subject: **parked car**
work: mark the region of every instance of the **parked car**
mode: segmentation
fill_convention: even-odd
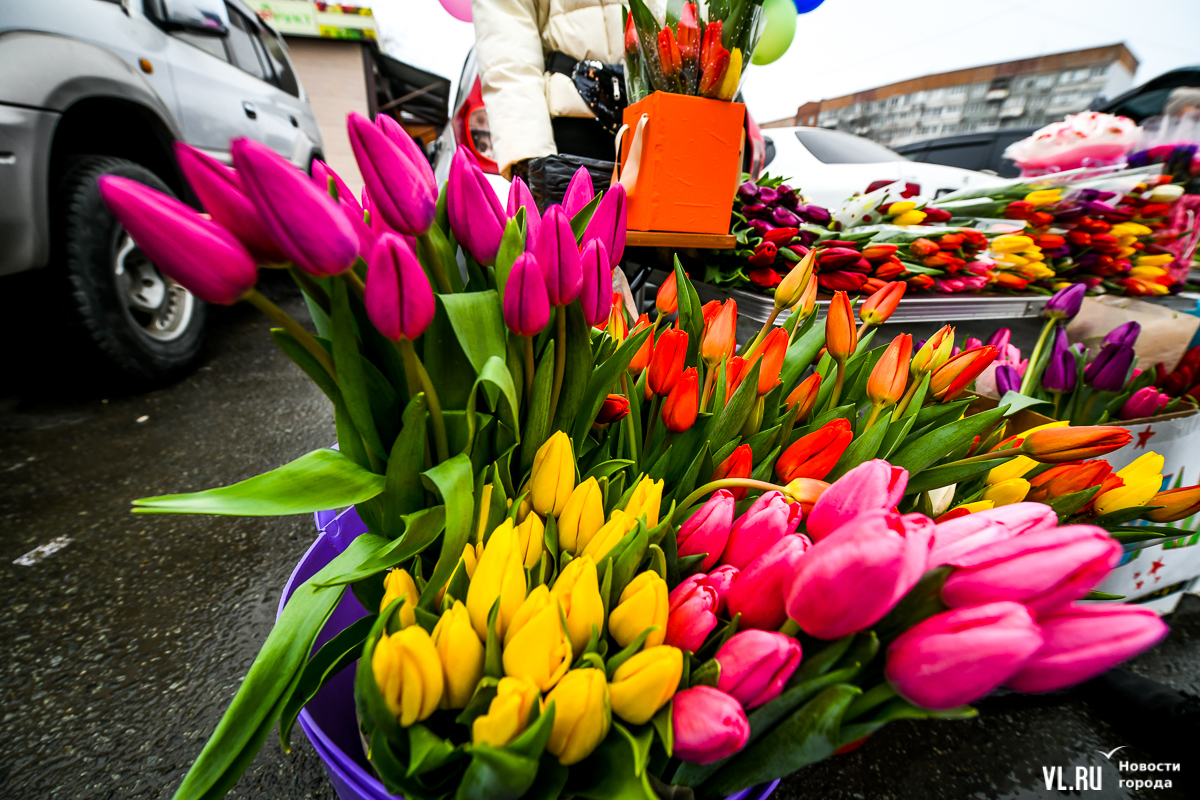
[[[1018,177],[1020,170],[1016,164],[1003,156],[1005,149],[1011,144],[1027,137],[1039,127],[1022,127],[987,132],[956,135],[927,140],[896,147],[895,151],[915,162],[937,164],[982,172],[988,172],[1006,178]]]
[[[775,155],[765,166],[770,173],[785,176],[814,203],[835,210],[841,207],[846,199],[876,181],[903,181],[920,185],[922,195],[933,197],[963,188],[990,185],[1000,181],[994,176],[969,170],[935,164],[917,163],[878,143],[843,131],[812,127],[771,128],[768,147],[774,147]]]
[[[1200,66],[1191,66],[1168,71],[1138,86],[1110,101],[1098,104],[1096,110],[1129,117],[1139,124],[1148,117],[1161,115],[1171,90],[1180,87],[1200,87]]]
[[[196,363],[203,342],[206,316],[204,304],[166,277],[143,255],[100,200],[96,178],[106,174],[122,175],[194,203],[174,161],[172,142],[181,139],[228,163],[230,140],[238,135],[258,139],[306,170],[321,151],[321,134],[281,39],[238,0],[39,0],[0,4],[0,277],[43,269],[44,285],[56,294],[44,301],[44,312],[61,312],[61,324],[74,330],[107,361],[107,371],[144,386],[176,377]]]

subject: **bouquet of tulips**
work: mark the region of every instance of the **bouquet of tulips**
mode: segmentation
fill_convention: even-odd
[[[1078,604],[1118,560],[1121,539],[1162,537],[1160,529],[1104,530],[1124,510],[1169,523],[1197,504],[1197,487],[1097,509],[1048,487],[1049,505],[1017,502],[1012,480],[1104,454],[1128,443],[1129,432],[1109,426],[1009,432],[1010,405],[971,414],[965,391],[997,356],[989,345],[954,352],[952,331],[943,331],[914,352],[909,335],[872,348],[877,329],[894,310],[904,284],[885,285],[859,307],[838,291],[823,325],[816,322],[816,254],[810,250],[776,287],[772,317],[739,351],[734,301],[703,306],[679,264],[656,296],[657,317],[631,320],[610,281],[625,242],[622,188],[594,196],[582,172],[563,204],[539,213],[519,179],[501,207],[470,154],[461,148],[440,191],[418,149],[393,121],[350,115],[350,139],[367,187],[360,205],[326,166],[311,179],[256,142],[233,142],[234,171],[180,145],[180,164],[209,215],[124,178],[101,178],[103,199],[157,266],[208,303],[252,302],[277,324],[272,337],[331,400],[339,443],[232,486],[135,501],[137,512],[280,516],[351,506],[367,530],[293,593],[224,716],[178,790],[177,798],[220,797],[234,785],[277,721],[284,749],[299,711],[339,671],[355,665],[355,709],[370,763],[389,792],[411,798],[627,797],[653,800],[683,785],[708,798],[779,778],[859,741],[894,718],[973,715],[965,705],[1003,683],[1023,691],[1048,691],[1086,679],[1160,640],[1166,627],[1144,609]],[[254,290],[260,268],[287,269],[305,294],[315,333]],[[315,638],[348,588],[371,613],[312,652]]]

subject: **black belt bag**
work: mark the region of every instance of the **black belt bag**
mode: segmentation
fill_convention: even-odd
[[[576,59],[560,51],[553,51],[546,56],[545,71],[564,75],[570,78],[582,98],[603,128],[611,134],[615,134],[622,124],[622,112],[627,104],[624,88],[624,69],[622,64],[605,64],[599,61]]]

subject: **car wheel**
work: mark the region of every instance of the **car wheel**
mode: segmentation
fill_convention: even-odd
[[[68,311],[75,323],[125,382],[143,386],[159,385],[178,378],[194,367],[200,356],[204,340],[207,306],[160,271],[140,250],[100,198],[97,179],[103,175],[116,175],[134,180],[174,197],[163,181],[145,167],[123,159],[104,156],[80,156],[70,163],[55,198],[62,238],[62,258],[70,296]]]

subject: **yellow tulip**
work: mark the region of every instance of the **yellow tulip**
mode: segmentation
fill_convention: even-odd
[[[1145,255],[1137,257],[1135,261],[1135,265],[1140,267],[1161,266],[1171,263],[1174,259],[1173,254],[1161,254],[1157,255]]]
[[[493,491],[493,483],[488,483],[483,486],[481,494],[480,509],[480,514],[477,529],[474,539],[482,543],[486,530]]]
[[[726,71],[717,91],[717,98],[721,100],[732,100],[737,91],[743,65],[743,54],[739,48],[733,48],[730,52],[729,61]]]
[[[522,553],[524,567],[533,567],[538,563],[544,550],[545,532],[545,527],[540,517],[536,514],[529,514],[521,524],[516,528],[520,552]]]
[[[990,470],[985,481],[988,485],[993,486],[1014,479],[1020,478],[1039,465],[1036,461],[1025,456],[1017,456],[1011,460]]]
[[[989,244],[990,250],[994,253],[1011,253],[1023,251],[1034,247],[1033,239],[1027,236],[1009,234],[997,237]]]
[[[442,664],[429,634],[420,625],[411,625],[389,636],[385,633],[377,644],[372,657],[372,669],[375,680],[386,704],[401,726],[407,727],[430,716],[438,706],[442,696],[444,682]]]
[[[560,548],[574,553],[578,551],[580,538],[586,544],[604,524],[604,513],[602,496],[598,482],[593,476],[574,488],[558,520],[558,539]]]
[[[974,513],[979,511],[988,510],[995,507],[994,501],[989,500],[981,500],[958,506],[955,510],[961,510],[967,514]]]
[[[611,707],[608,685],[603,671],[589,668],[570,671],[546,697],[546,705],[553,703],[555,707],[554,722],[546,749],[558,758],[561,764],[569,766],[585,759],[607,735],[611,725]]]
[[[1130,479],[1154,476],[1161,480],[1162,476],[1162,471],[1165,465],[1165,457],[1152,451],[1144,454],[1117,472],[1117,476],[1128,482]]]
[[[601,563],[608,554],[637,523],[636,519],[619,510],[614,510],[609,520],[584,546],[581,554],[591,556],[597,564]]]
[[[574,656],[579,657],[590,639],[593,627],[602,632],[604,621],[604,611],[599,589],[596,565],[591,557],[584,555],[571,560],[559,575],[552,589],[552,594],[560,601],[567,623],[567,630],[570,637]]]
[[[916,210],[911,210],[893,217],[891,221],[894,225],[901,226],[916,225],[922,223],[927,216],[925,212]]]
[[[1025,196],[1024,200],[1032,204],[1036,207],[1057,203],[1061,198],[1061,189],[1046,189],[1042,190],[1036,190],[1031,192]]]
[[[533,590],[517,612],[505,633],[502,660],[505,674],[530,679],[543,691],[548,690],[558,682],[569,668],[573,653],[571,640],[562,623],[561,609],[557,598],[553,597],[545,584]]]
[[[468,579],[473,577],[475,568],[477,564],[479,555],[482,553],[483,547],[482,543],[475,545],[468,544],[464,546],[463,554],[460,559],[460,563],[465,570]],[[457,565],[455,570],[447,581],[439,590],[437,597],[437,602],[440,608],[442,603],[445,593],[458,569]]]
[[[644,631],[652,627],[658,627],[647,637],[645,648],[661,645],[664,641],[668,615],[668,590],[666,582],[655,572],[649,571],[639,574],[624,588],[616,606],[609,614],[609,631],[622,648],[628,646]]]
[[[442,666],[445,688],[440,704],[442,708],[464,708],[475,692],[476,687],[483,674],[485,650],[471,623],[470,617],[462,601],[455,601],[452,607],[444,611],[434,629],[431,637]]]
[[[516,677],[504,677],[499,680],[496,695],[490,703],[487,713],[475,719],[472,726],[472,742],[476,745],[484,745],[498,748],[509,744],[521,734],[528,725],[534,707],[542,707],[540,690],[530,679]]]
[[[643,477],[634,489],[624,510],[627,514],[635,519],[644,516],[646,526],[651,529],[658,525],[664,480],[653,481],[650,477]]]
[[[486,641],[488,616],[494,603],[499,599],[500,605],[496,623],[497,636],[503,637],[507,625],[525,599],[527,586],[523,562],[516,531],[511,520],[506,519],[491,535],[478,562],[467,592],[466,606],[475,630],[481,640]]]
[[[1161,267],[1153,266],[1137,266],[1130,269],[1128,276],[1138,278],[1157,278],[1168,274],[1166,270]]]
[[[384,583],[385,593],[379,609],[381,614],[394,600],[405,595],[405,599],[401,604],[398,611],[398,617],[401,627],[405,628],[415,623],[415,609],[419,594],[413,579],[405,569],[393,569],[385,575]]]
[[[982,500],[992,502],[995,508],[1023,501],[1031,488],[1030,482],[1022,478],[1012,478],[989,486],[982,495]]]
[[[532,508],[540,514],[560,516],[575,485],[575,464],[571,441],[565,432],[559,430],[547,440],[538,450],[535,455],[530,479]]]
[[[1125,479],[1125,485],[1099,495],[1096,499],[1094,505],[1097,512],[1102,515],[1123,509],[1147,505],[1158,493],[1162,487],[1162,478],[1158,475],[1152,475],[1146,476],[1140,475]]]
[[[913,201],[899,201],[889,205],[887,209],[887,214],[893,216],[898,216],[912,210],[916,209],[917,203]]]
[[[609,688],[613,713],[630,724],[640,725],[649,721],[674,695],[682,676],[683,654],[678,648],[662,645],[645,649],[625,661],[615,672]]]

